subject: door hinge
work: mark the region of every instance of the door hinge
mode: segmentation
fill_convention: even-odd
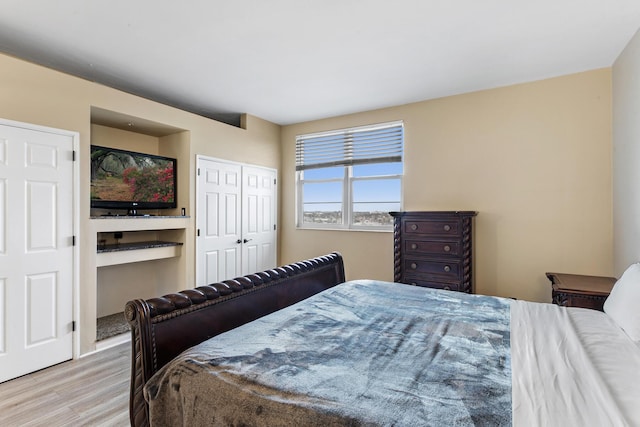
[[[275,232],[276,228],[276,224],[273,225],[273,229]]]
[[[200,168],[197,168],[197,176],[200,176]]]
[[[72,237],[72,246],[75,246],[76,244],[76,237],[74,234]]]
[[[201,236],[200,235],[200,229],[197,229],[196,234],[197,237]]]
[[[76,151],[74,150],[72,150],[72,161],[76,161]]]
[[[75,320],[73,321],[72,322],[72,332],[75,332],[76,330],[76,324]]]
[[[274,177],[274,185],[276,185],[277,181]]]

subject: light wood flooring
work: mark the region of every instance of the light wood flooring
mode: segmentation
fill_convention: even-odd
[[[6,427],[41,426],[51,427],[60,426],[129,426],[128,409],[131,343],[127,342],[83,358],[67,362],[0,384],[0,426]]]

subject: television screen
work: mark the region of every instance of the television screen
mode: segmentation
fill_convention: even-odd
[[[91,208],[127,209],[129,213],[135,214],[138,209],[167,209],[176,207],[177,171],[177,163],[176,159],[161,156],[91,145]]]

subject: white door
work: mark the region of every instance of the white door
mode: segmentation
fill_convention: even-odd
[[[242,170],[243,176],[242,239],[242,275],[253,273],[275,267],[276,261],[276,224],[275,217],[276,171],[272,169],[261,168],[249,166],[243,166]]]
[[[72,135],[0,122],[0,381],[5,381],[72,358],[73,280],[73,153],[74,139]]]
[[[196,227],[198,231],[196,247],[196,282],[198,286],[216,282],[275,267],[276,263],[276,170],[198,157],[197,200]]]
[[[241,169],[240,165],[217,162],[206,159],[198,159],[198,182],[197,215],[196,219],[198,234],[197,239],[196,282],[198,286],[221,281],[241,275],[241,191],[242,184]]]

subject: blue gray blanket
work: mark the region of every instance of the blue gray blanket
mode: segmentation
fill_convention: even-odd
[[[159,425],[205,425],[290,426],[365,425],[422,426],[511,425],[510,309],[508,300],[429,289],[377,281],[359,280],[342,284],[292,306],[213,338],[187,351],[157,373],[148,383],[145,390],[152,423]]]

